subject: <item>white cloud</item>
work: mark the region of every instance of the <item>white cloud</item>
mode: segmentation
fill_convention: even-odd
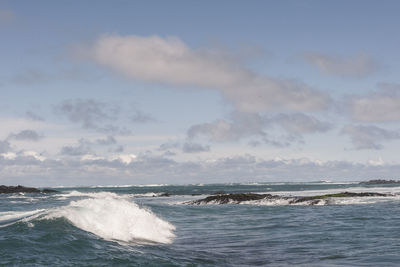
[[[253,136],[266,136],[264,129],[269,123],[268,118],[265,117],[259,114],[251,114],[234,112],[231,116],[230,120],[225,120],[221,119],[208,123],[204,123],[191,126],[187,132],[188,138],[194,138],[198,136],[205,136],[212,141],[217,142],[226,142],[237,141],[241,139]]]
[[[29,156],[34,158],[35,159],[39,161],[45,161],[46,159],[46,157],[35,151],[23,151],[22,154],[24,156],[29,157]]]
[[[232,102],[237,109],[243,112],[257,112],[275,110],[284,110],[307,111],[324,109],[329,105],[330,99],[328,95],[312,88],[298,81],[279,79],[257,74],[245,68],[241,63],[221,52],[208,50],[197,50],[189,48],[183,41],[175,37],[162,38],[158,36],[143,37],[137,36],[127,36],[110,35],[101,37],[90,47],[82,51],[97,63],[123,74],[132,79],[163,83],[172,85],[201,87],[218,90],[227,99]]]
[[[81,160],[84,161],[101,161],[106,159],[104,157],[91,154],[85,154],[81,156]]]
[[[331,124],[321,121],[314,117],[301,113],[268,115],[251,113],[253,114],[235,112],[231,116],[230,120],[218,120],[208,123],[199,124],[191,126],[187,132],[188,138],[194,138],[198,136],[206,136],[210,141],[219,142],[226,142],[237,141],[251,137],[260,138],[265,143],[271,144],[275,146],[286,146],[296,140],[301,140],[303,135],[321,132],[325,132],[331,129]],[[277,128],[288,135],[277,138],[271,138],[270,133],[273,127]],[[252,141],[254,142],[258,143],[258,141]]]
[[[359,150],[362,149],[382,149],[383,147],[381,143],[386,142],[392,140],[400,139],[400,132],[396,131],[386,130],[375,126],[369,125],[368,126],[362,125],[347,125],[342,129],[341,133],[349,136],[355,148]]]
[[[364,54],[360,54],[348,57],[333,56],[317,53],[306,53],[305,56],[306,61],[314,66],[322,72],[335,75],[351,77],[363,77],[373,73],[377,70],[378,67],[376,62],[368,56]]]
[[[32,130],[26,129],[28,130],[23,130],[15,134],[13,133],[9,135],[9,139],[10,138],[20,141],[32,141],[36,142],[44,138],[44,136],[33,130]]]
[[[355,120],[367,122],[375,122],[396,121],[400,121],[400,85],[394,84],[379,84],[380,90],[371,93],[365,96],[354,97],[350,99],[348,103],[352,118]]]
[[[183,144],[182,151],[185,153],[193,153],[206,152],[210,151],[210,147],[208,146],[204,146],[200,144],[191,142],[187,142]]]
[[[61,126],[56,124],[44,123],[46,122],[36,120],[36,121],[31,120],[18,117],[8,117],[0,116],[0,120],[2,124],[2,127],[0,127],[0,137],[4,137],[5,138],[9,136],[10,132],[17,132],[17,133],[22,131],[28,129],[35,131],[39,131],[51,129],[57,129],[61,128]]]
[[[114,104],[107,103],[91,99],[70,99],[62,102],[55,106],[55,111],[60,114],[68,118],[72,122],[81,124],[82,128],[110,134],[129,134],[130,130],[125,127],[121,127],[115,124],[121,111],[121,107]]]
[[[6,153],[1,153],[0,156],[1,156],[5,159],[10,159],[12,160],[16,158],[17,156],[17,154],[13,152],[8,152]]]
[[[81,139],[78,141],[78,145],[74,146],[63,146],[60,152],[61,155],[74,156],[83,156],[88,154],[92,151],[91,146],[91,142],[85,139]]]
[[[27,118],[31,119],[29,120],[38,121],[44,121],[44,118],[37,114],[31,111],[27,111],[25,114]]]
[[[96,142],[97,144],[102,145],[108,146],[109,145],[113,145],[117,144],[117,140],[112,136],[108,135],[110,136],[105,137],[107,138],[101,139],[97,139]]]
[[[11,149],[10,143],[9,142],[5,140],[6,141],[0,141],[0,153],[4,153],[10,151]]]
[[[115,156],[113,156],[109,159],[114,160],[118,160],[126,164],[130,164],[132,161],[136,160],[137,156],[133,154],[119,154]]]
[[[320,132],[325,132],[331,129],[332,125],[329,123],[321,121],[314,117],[306,115],[302,113],[296,113],[294,114],[279,114],[273,118],[273,122],[278,125],[285,129],[289,133],[299,135]]]
[[[202,135],[207,136],[211,141],[220,142],[232,141],[236,141],[244,137],[255,134],[252,132],[242,131],[242,129],[237,127],[234,123],[223,120],[217,120],[210,123],[206,123],[194,125],[189,128],[188,133],[188,137],[193,138]]]
[[[210,146],[192,142],[193,141],[187,141],[182,144],[179,142],[175,142],[169,141],[169,142],[161,144],[157,150],[158,151],[162,151],[164,156],[175,156],[177,151],[180,150],[184,153],[192,153],[192,154],[196,153],[205,152],[209,152],[210,150]]]

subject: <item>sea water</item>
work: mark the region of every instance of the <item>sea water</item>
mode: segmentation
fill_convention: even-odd
[[[157,185],[56,188],[60,193],[48,194],[0,194],[0,266],[7,266],[399,266],[400,260],[400,187],[393,185],[372,186],[355,183],[342,183],[317,182],[313,183],[266,183],[191,185]],[[266,193],[284,196],[307,196],[345,192],[371,192],[390,193],[390,197],[331,198],[319,205],[292,205],[286,200],[264,200],[243,202],[239,204],[229,204],[189,205],[190,201],[203,198],[216,193]]]

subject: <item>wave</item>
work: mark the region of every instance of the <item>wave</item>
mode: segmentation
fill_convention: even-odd
[[[174,232],[175,226],[163,220],[147,209],[139,207],[136,203],[130,201],[113,193],[104,192],[94,193],[82,193],[74,191],[68,194],[78,196],[89,196],[90,198],[72,201],[68,205],[51,209],[19,212],[4,212],[0,213],[0,227],[4,227],[9,226],[18,222],[29,222],[35,219],[42,220],[50,220],[60,218],[64,218],[76,227],[88,232],[92,233],[106,240],[129,242],[151,242],[168,244],[172,242],[175,236]]]
[[[59,208],[45,217],[45,219],[50,219],[64,217],[75,226],[85,231],[90,232],[107,240],[117,240],[126,242],[143,240],[161,243],[171,243],[175,236],[173,232],[175,228],[173,225],[159,218],[150,211],[139,207],[137,204],[124,199],[109,197],[104,198],[95,198],[73,201],[67,206]]]
[[[73,188],[120,188],[139,187],[154,187],[171,186],[171,184],[133,184],[131,185],[92,185],[88,186],[70,185],[63,185],[53,186],[50,188],[59,188],[61,189],[66,188],[64,189]]]
[[[65,193],[59,194],[58,197],[60,199],[66,199],[72,197],[80,197],[99,198],[117,198],[115,199],[127,198],[130,196],[126,194],[118,194],[111,192],[86,192],[74,191],[76,190]]]
[[[46,210],[44,209],[36,209],[38,210],[28,211],[14,211],[0,212],[0,228],[3,228],[11,225],[17,222],[28,222],[44,214]]]
[[[109,197],[121,199],[127,199],[139,197],[159,197],[166,196],[166,192],[149,192],[145,193],[129,194],[120,194],[122,193],[117,194],[112,192],[86,192],[74,191],[76,190],[61,194],[60,193],[57,197],[58,199],[63,200],[73,197],[79,197],[100,198],[104,198]]]

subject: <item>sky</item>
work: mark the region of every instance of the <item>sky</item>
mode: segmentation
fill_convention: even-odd
[[[339,0],[335,1],[223,1],[123,1],[44,1],[0,0],[0,184],[46,186],[221,183],[232,182],[264,182],[355,181],[373,179],[397,179],[400,173],[400,79],[400,37],[398,33],[400,1]]]

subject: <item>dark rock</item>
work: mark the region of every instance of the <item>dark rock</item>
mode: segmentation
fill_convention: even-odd
[[[231,194],[215,195],[209,196],[203,199],[192,201],[188,203],[197,205],[211,203],[223,204],[234,203],[239,203],[245,201],[249,201],[265,199],[276,199],[283,198],[283,197],[271,195],[269,194],[263,194],[244,193],[240,193],[236,194]]]
[[[58,191],[50,189],[45,189],[42,191],[36,188],[29,187],[25,187],[20,185],[16,186],[10,186],[0,185],[0,195],[1,193],[5,194],[20,193],[53,193],[58,192]]]
[[[45,188],[47,189],[43,189],[42,192],[43,193],[57,193],[58,191],[57,190],[49,189]]]
[[[168,193],[163,193],[158,196],[162,197],[168,197],[172,196]]]
[[[378,184],[400,184],[400,181],[396,180],[388,180],[378,179],[374,179],[376,180],[363,181],[358,184],[362,184],[371,185]]]
[[[214,193],[211,194],[214,195],[219,195],[228,194],[226,192],[222,191],[218,191]]]
[[[319,203],[319,200],[328,199],[326,198],[345,197],[372,197],[376,196],[383,197],[390,196],[392,195],[379,193],[369,192],[358,193],[348,192],[341,192],[343,193],[330,194],[314,196],[307,197],[303,197],[295,198],[294,200],[290,201],[290,204],[294,204],[309,201],[311,201],[311,204],[314,203],[314,205]]]
[[[238,204],[245,201],[265,200],[289,200],[288,204],[294,204],[307,202],[308,205],[318,205],[321,201],[332,198],[355,197],[380,197],[393,196],[389,194],[376,193],[372,192],[355,193],[351,192],[342,192],[342,193],[319,195],[315,196],[301,197],[290,197],[267,194],[242,193],[234,194],[212,195],[202,199],[186,202],[186,204],[198,205],[205,204]]]

